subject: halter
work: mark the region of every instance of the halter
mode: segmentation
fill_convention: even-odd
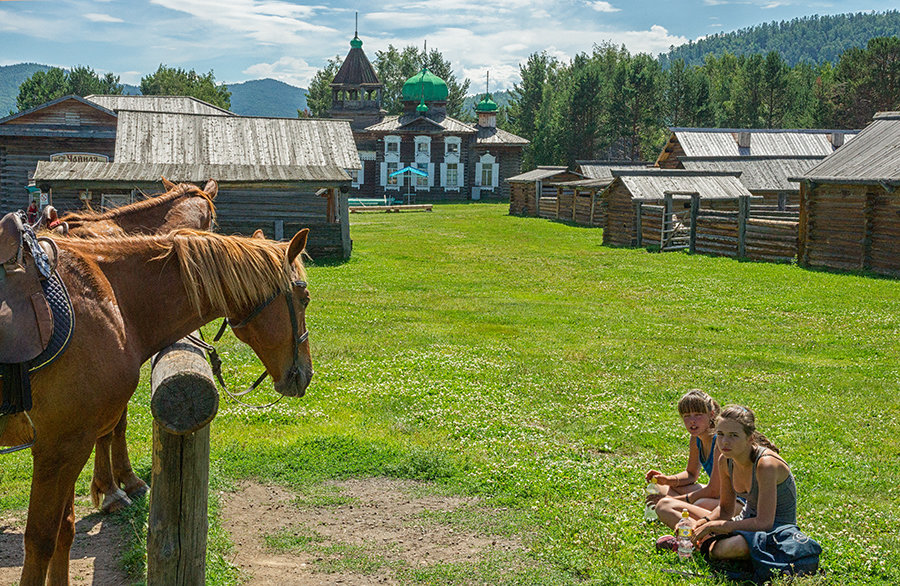
[[[245,327],[267,307],[280,296],[283,295],[287,304],[290,318],[293,341],[293,354],[292,365],[286,376],[291,377],[296,376],[299,371],[298,365],[300,349],[300,345],[307,341],[309,336],[308,328],[303,334],[297,335],[298,322],[291,294],[291,289],[280,292],[276,292],[252,309],[250,313],[236,324],[230,322],[229,318],[224,318],[222,323],[217,333],[213,338],[213,342],[218,342],[229,324],[233,330]],[[251,405],[243,402],[239,398],[255,390],[269,374],[265,369],[261,374],[247,389],[237,392],[230,391],[224,381],[221,372],[222,362],[214,346],[195,336],[189,334],[188,338],[206,351],[209,357],[212,370],[221,387],[232,399],[246,406],[256,408],[264,408],[273,405],[281,400],[285,395],[266,405]],[[307,288],[307,282],[302,280],[293,280],[290,288],[296,287]]]

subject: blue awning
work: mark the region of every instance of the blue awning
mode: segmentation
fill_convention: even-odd
[[[392,177],[409,172],[416,174],[420,176],[427,177],[428,173],[413,167],[408,166],[390,174],[389,176]]]

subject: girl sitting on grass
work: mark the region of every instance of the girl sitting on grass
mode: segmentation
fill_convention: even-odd
[[[719,478],[717,463],[720,453],[716,445],[715,424],[720,408],[717,402],[704,392],[694,389],[685,394],[678,402],[678,410],[685,426],[691,437],[689,444],[689,456],[686,470],[673,475],[665,475],[655,470],[651,470],[646,473],[646,481],[651,482],[655,477],[660,489],[661,495],[648,495],[647,500],[650,505],[655,503],[659,520],[673,529],[680,518],[682,507],[694,512],[698,518],[718,506],[719,488]],[[711,481],[706,485],[697,483],[701,466]],[[677,507],[677,514],[671,514]]]
[[[719,462],[721,497],[719,506],[702,516],[695,522],[693,539],[712,560],[751,560],[757,578],[765,579],[772,570],[799,574],[815,570],[821,549],[817,543],[800,532],[796,525],[797,494],[794,478],[788,465],[778,454],[778,449],[756,430],[754,413],[748,408],[740,406],[728,406],[719,417],[716,430],[717,443],[722,455]],[[742,508],[738,500],[739,496],[746,500]]]

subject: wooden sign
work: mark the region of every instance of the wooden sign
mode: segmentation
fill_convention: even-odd
[[[53,162],[108,162],[109,158],[107,155],[92,153],[66,152],[64,153],[58,153],[50,155],[50,160]]]

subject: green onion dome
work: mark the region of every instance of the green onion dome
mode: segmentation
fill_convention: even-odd
[[[446,82],[429,71],[424,67],[421,72],[408,79],[404,84],[401,91],[402,101],[418,101],[423,98],[426,101],[447,101],[449,92]]]
[[[352,48],[361,48],[363,44],[363,42],[357,37],[359,36],[355,36],[350,42],[351,49]]]
[[[490,93],[486,93],[481,101],[476,105],[475,110],[477,112],[498,112],[498,105],[493,101]]]

